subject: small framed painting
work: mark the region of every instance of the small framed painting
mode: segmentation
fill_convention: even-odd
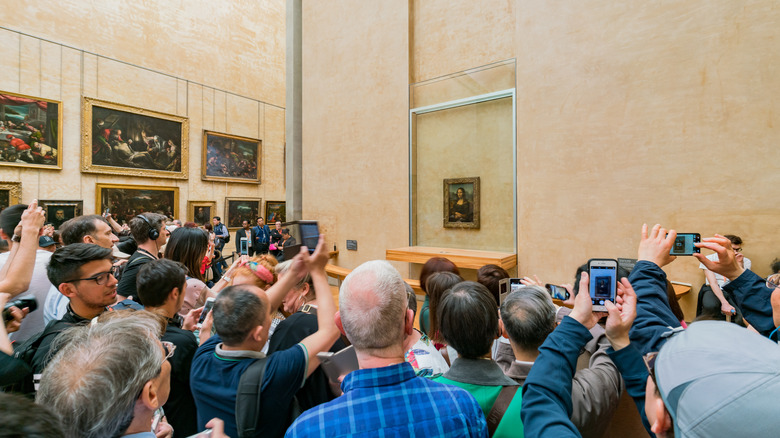
[[[51,223],[57,231],[66,220],[74,218],[83,214],[83,201],[79,200],[40,200],[39,204],[44,210],[46,217],[46,222]]]
[[[246,219],[249,223],[252,227],[256,222],[256,218],[258,217],[262,200],[258,198],[226,198],[226,209],[225,220],[224,222],[229,229],[237,229],[242,227],[242,222]]]
[[[286,201],[266,201],[265,208],[265,222],[271,226],[278,221],[282,222],[286,222]]]

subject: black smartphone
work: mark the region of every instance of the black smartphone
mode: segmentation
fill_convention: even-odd
[[[30,296],[17,297],[11,301],[7,302],[2,312],[3,323],[5,323],[12,320],[11,311],[11,307],[16,307],[20,309],[28,308],[30,313],[37,309],[37,302],[34,296],[28,295]]]
[[[589,288],[593,306],[593,311],[606,311],[605,302],[608,300],[614,303],[617,289],[617,260],[611,259],[590,259],[588,262]]]
[[[506,278],[499,281],[499,305],[501,305],[508,294],[522,287],[521,278]]]
[[[700,253],[700,249],[693,244],[701,242],[701,235],[698,233],[678,233],[670,251],[670,255],[681,256],[690,256],[696,253]]]
[[[315,251],[319,240],[319,230],[317,221],[294,221],[282,224],[282,230],[287,229],[293,244],[285,243],[283,248],[284,260],[290,260],[296,256],[300,250],[301,246],[307,246],[310,255]]]
[[[551,284],[546,284],[545,286],[548,291],[553,299],[564,301],[570,298],[570,294],[566,288],[562,286]]]
[[[215,298],[211,297],[209,297],[206,301],[203,309],[198,320],[197,326],[199,327],[202,325],[206,318],[208,314],[212,309],[215,302]]]

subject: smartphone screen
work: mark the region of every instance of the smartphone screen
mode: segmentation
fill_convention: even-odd
[[[700,253],[700,248],[693,245],[702,241],[699,233],[678,233],[674,243],[670,251],[670,255],[681,256],[689,256],[695,253]]]
[[[594,310],[599,311],[606,310],[605,301],[608,300],[614,302],[616,294],[617,270],[617,261],[612,259],[591,259],[588,264],[589,270],[590,287],[589,288]]]
[[[318,223],[316,222],[301,221],[300,226],[301,244],[307,247],[311,255],[314,252],[318,243],[319,238],[319,234]]]
[[[551,284],[546,284],[546,287],[550,294],[553,299],[564,301],[568,299],[570,295],[567,289],[562,286]]]
[[[242,237],[240,241],[240,254],[243,255],[248,255],[248,241],[246,237]]]
[[[502,304],[505,298],[508,294],[517,290],[523,286],[520,278],[506,278],[499,281],[499,305]]]
[[[205,320],[208,314],[211,310],[212,309],[215,302],[215,299],[210,297],[211,298],[208,298],[205,304],[200,316],[198,320],[198,325],[201,325]]]

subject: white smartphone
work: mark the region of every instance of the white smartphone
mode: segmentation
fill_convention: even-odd
[[[197,327],[200,328],[205,320],[208,314],[212,309],[215,302],[215,298],[213,297],[209,297],[206,301],[203,309],[198,320]]]
[[[248,255],[248,240],[245,236],[240,239],[240,254],[243,255]]]
[[[593,311],[606,311],[605,302],[608,300],[614,303],[616,294],[617,282],[617,261],[613,259],[591,259],[588,263],[589,287],[591,297],[593,305]]]

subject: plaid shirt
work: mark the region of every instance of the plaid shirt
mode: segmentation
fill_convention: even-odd
[[[459,437],[487,437],[487,425],[481,409],[474,398],[466,391],[453,386],[444,385],[416,376],[410,364],[403,363],[380,368],[357,370],[346,376],[341,385],[344,395],[327,403],[315,407],[303,413],[287,431],[286,437],[305,437],[316,436],[326,438],[354,436],[432,437],[436,436]]]

